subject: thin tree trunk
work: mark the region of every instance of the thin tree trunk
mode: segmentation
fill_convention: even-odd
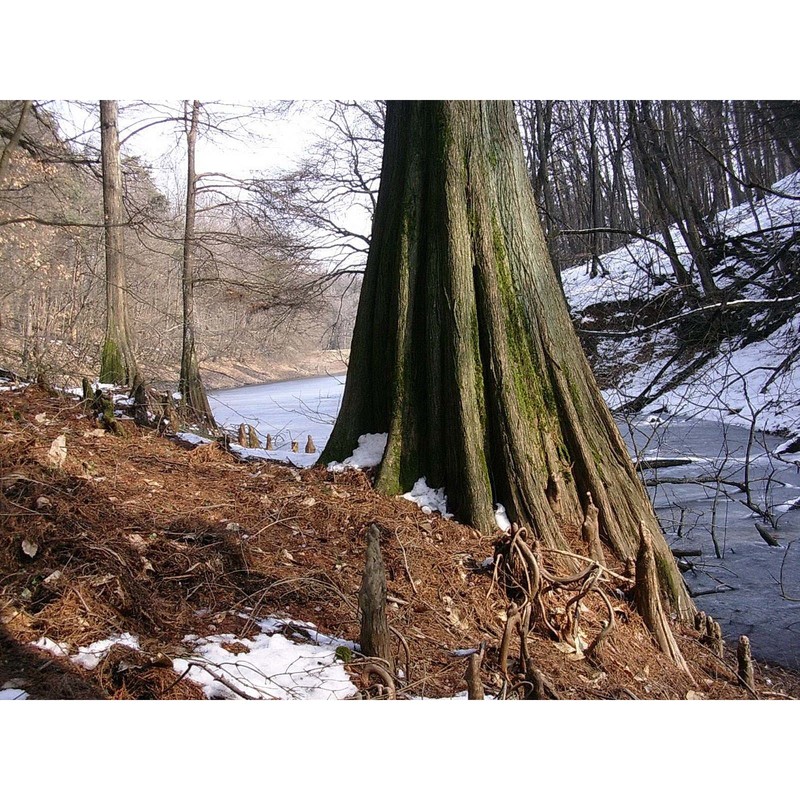
[[[590,197],[590,207],[592,224],[591,243],[591,265],[590,274],[593,278],[604,272],[602,263],[600,259],[601,249],[599,228],[603,227],[600,205],[600,173],[598,157],[597,134],[597,125],[596,120],[598,104],[596,101],[590,101],[589,119],[588,123],[589,135],[590,185],[589,189]]]
[[[195,234],[197,179],[195,167],[195,157],[200,103],[196,99],[192,104],[192,110],[187,131],[187,186],[183,257],[182,298],[183,302],[183,330],[181,367],[179,387],[182,397],[183,414],[195,422],[209,429],[215,428],[215,422],[200,375],[195,343],[195,319],[194,296],[195,274]]]
[[[450,508],[459,520],[488,532],[495,528],[493,504],[503,503],[511,520],[526,526],[548,547],[566,550],[565,525],[579,529],[583,519],[582,499],[589,491],[599,511],[599,536],[622,562],[638,553],[638,520],[659,531],[651,505],[609,411],[600,394],[573,327],[550,260],[538,219],[511,102],[420,102],[389,102],[380,194],[354,334],[348,376],[340,413],[321,461],[341,460],[351,454],[361,434],[388,432],[388,441],[375,486],[389,495],[405,492],[423,475],[431,487],[445,487]],[[695,610],[664,538],[654,536],[655,556],[663,589],[674,611],[690,620]],[[563,484],[558,513],[550,507],[546,487],[554,474]]]
[[[116,100],[101,100],[100,105],[105,241],[106,281],[106,306],[107,318],[105,338],[101,357],[100,380],[107,383],[128,384],[134,389],[141,381],[134,355],[127,308],[127,291],[125,269],[123,196],[118,125],[118,106]]]

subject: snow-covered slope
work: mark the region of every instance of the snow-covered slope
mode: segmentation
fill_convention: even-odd
[[[611,408],[684,415],[740,424],[771,431],[800,433],[800,319],[797,300],[800,282],[800,173],[794,173],[775,184],[773,193],[753,205],[745,204],[719,213],[709,224],[720,252],[713,276],[728,308],[720,316],[718,299],[700,301],[694,308],[684,302],[676,288],[672,267],[656,236],[651,241],[637,240],[602,257],[604,274],[591,279],[587,263],[561,273],[565,294]],[[693,275],[692,259],[675,226],[671,231],[683,267]]]

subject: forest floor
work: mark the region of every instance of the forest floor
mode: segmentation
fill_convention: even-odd
[[[365,554],[365,532],[372,522],[380,526],[388,582],[389,620],[395,635],[399,698],[449,698],[464,692],[469,650],[484,647],[481,677],[487,696],[500,694],[505,683],[512,698],[525,693],[518,661],[519,641],[511,642],[507,682],[499,661],[508,603],[490,563],[500,532],[487,535],[398,499],[373,492],[368,471],[329,472],[322,468],[300,470],[272,462],[242,463],[215,443],[191,447],[123,420],[124,438],[111,435],[97,426],[80,401],[35,386],[0,393],[0,695],[35,699],[261,697],[387,697],[369,663],[358,654],[358,596]],[[677,669],[658,652],[631,603],[630,584],[607,574],[605,589],[613,604],[615,628],[591,657],[553,637],[542,624],[529,635],[529,655],[556,695],[565,699],[728,699],[800,697],[800,675],[776,667],[756,664],[754,694],[737,685],[735,652],[718,659],[694,629],[674,628],[692,676]],[[304,652],[321,669],[337,670],[338,689],[327,689],[324,676],[315,683],[316,695],[295,675],[296,693],[266,670],[256,651],[298,648],[294,665],[311,640],[319,649]],[[580,606],[582,635],[591,642],[608,622],[604,604],[588,594]],[[547,613],[552,628],[562,628],[572,591],[550,592]],[[233,679],[247,659],[260,666],[261,684]],[[213,649],[227,651],[226,662],[211,657]],[[577,531],[570,538],[578,553],[582,547]],[[611,570],[622,573],[625,565],[609,564]]]

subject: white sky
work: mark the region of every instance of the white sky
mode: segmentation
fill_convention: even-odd
[[[312,142],[316,129],[317,108],[306,102],[281,114],[273,113],[240,121],[225,121],[223,126],[234,135],[208,134],[201,125],[196,149],[196,167],[198,172],[221,172],[236,178],[247,177],[256,172],[273,172],[292,169]],[[146,97],[152,108],[140,107],[130,101],[119,100],[119,126],[123,152],[128,155],[139,155],[152,167],[155,180],[164,191],[173,191],[176,184],[183,185],[185,170],[185,136],[180,121],[149,125],[161,117],[178,116],[182,113],[180,100],[159,101]],[[67,101],[56,101],[55,108],[67,136],[77,136],[99,148],[99,108],[97,100],[78,104]],[[251,104],[223,104],[202,100],[210,114],[230,119],[251,112]]]
[[[550,5],[496,0],[489,6],[470,6],[450,0],[407,0],[402,6],[358,0],[309,0],[293,5],[229,0],[221,6],[142,0],[134,8],[93,0],[70,5],[43,0],[36,6],[41,22],[31,29],[30,10],[20,3],[3,10],[4,54],[3,97],[217,96],[319,99],[337,96],[590,99],[637,98],[791,97],[796,94],[795,46],[787,33],[795,29],[800,13],[796,4],[767,0],[746,6],[689,0],[672,0],[666,8],[630,0],[572,0]]]

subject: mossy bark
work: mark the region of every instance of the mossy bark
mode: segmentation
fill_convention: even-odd
[[[430,486],[445,487],[450,508],[459,520],[485,531],[494,529],[493,503],[503,503],[511,520],[527,526],[546,547],[569,549],[562,531],[566,523],[579,528],[584,517],[580,499],[590,492],[597,507],[602,543],[623,560],[637,555],[639,522],[658,530],[652,507],[582,351],[548,255],[525,165],[516,119],[511,102],[389,102],[381,185],[353,339],[350,364],[340,415],[320,460],[327,462],[349,456],[363,433],[389,432],[388,443],[376,479],[377,489],[393,495],[407,490],[423,475]],[[653,540],[666,599],[682,617],[691,618],[694,608],[662,535]]]
[[[121,385],[130,385],[134,390],[142,381],[135,359],[127,307],[127,290],[125,270],[123,192],[119,142],[117,101],[100,101],[101,133],[101,149],[103,184],[106,277],[106,331],[101,355],[100,382]]]

